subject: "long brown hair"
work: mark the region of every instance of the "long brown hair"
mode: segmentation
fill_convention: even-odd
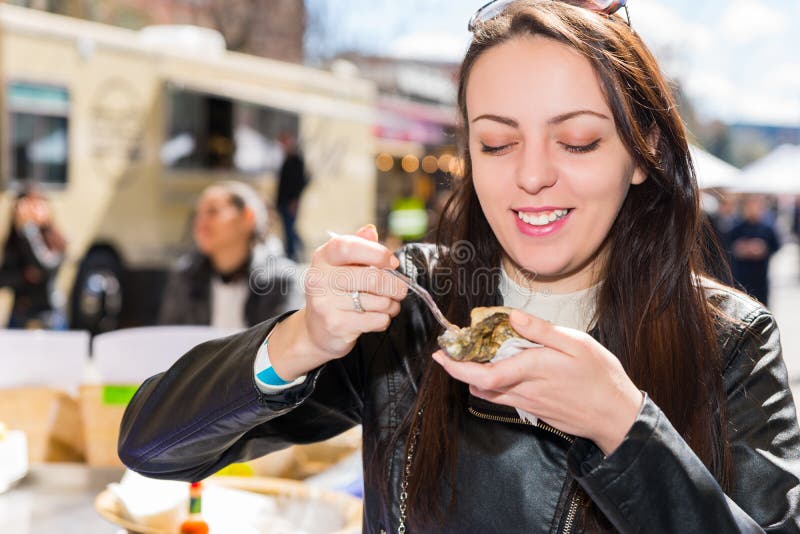
[[[573,48],[589,60],[597,74],[615,120],[617,131],[637,166],[646,170],[649,179],[631,188],[604,244],[606,259],[597,304],[596,322],[599,341],[619,358],[634,384],[649,394],[725,489],[730,489],[729,447],[724,437],[724,402],[721,359],[714,322],[725,318],[706,297],[698,277],[708,275],[706,240],[708,229],[700,210],[699,194],[684,129],[671,90],[648,48],[619,16],[607,17],[579,7],[580,1],[522,0],[510,5],[504,14],[479,26],[461,67],[458,90],[462,175],[436,229],[440,260],[437,269],[456,288],[466,280],[472,283],[467,289],[436,294],[451,321],[467,325],[469,309],[491,303],[496,277],[476,276],[479,271],[491,272],[499,266],[503,252],[480,207],[473,183],[468,137],[466,86],[474,63],[486,50],[512,39],[539,35]],[[411,428],[419,425],[418,452],[409,481],[408,520],[411,526],[423,526],[442,521],[445,511],[442,482],[450,483],[451,507],[455,498],[453,469],[456,464],[457,440],[446,437],[457,435],[458,420],[464,412],[465,388],[427,358],[419,362],[422,379],[413,410],[409,411],[394,439],[407,441]],[[585,495],[583,516],[596,531],[611,526]],[[453,249],[460,243],[470,243],[474,252],[469,262],[459,261]],[[656,146],[651,146],[648,134],[658,132]]]

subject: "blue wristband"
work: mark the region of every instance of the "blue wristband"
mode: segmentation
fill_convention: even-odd
[[[281,379],[278,375],[274,370],[272,366],[270,366],[260,372],[256,375],[259,380],[263,383],[268,385],[277,386],[281,386],[291,383]]]
[[[287,381],[280,377],[273,368],[270,361],[268,351],[268,341],[275,329],[273,329],[266,337],[258,351],[254,364],[254,375],[259,389],[264,393],[276,393],[277,391],[303,383],[306,379],[306,375],[299,377],[293,381]]]

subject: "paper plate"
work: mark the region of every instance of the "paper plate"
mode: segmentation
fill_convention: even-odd
[[[298,481],[285,479],[261,477],[214,477],[204,482],[208,485],[217,484],[228,488],[246,491],[269,496],[303,500],[311,499],[331,505],[338,509],[343,516],[344,528],[329,534],[350,534],[361,531],[362,515],[362,501],[347,494],[314,488]],[[140,534],[175,534],[175,532],[149,528],[126,518],[119,500],[110,490],[106,489],[95,498],[95,509],[104,519],[133,533]]]

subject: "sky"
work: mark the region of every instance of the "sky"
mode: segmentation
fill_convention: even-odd
[[[726,121],[800,127],[800,0],[628,0],[632,25],[656,54],[664,71],[682,84],[702,118]],[[325,3],[329,42],[339,49],[357,49],[365,52],[415,58],[460,60],[469,41],[466,25],[470,15],[487,0],[308,0],[310,10]]]

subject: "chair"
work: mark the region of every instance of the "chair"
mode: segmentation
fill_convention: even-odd
[[[30,462],[61,461],[77,461],[83,458],[84,444],[78,405],[75,396],[79,389],[89,360],[89,336],[88,332],[12,330],[0,329],[0,419],[11,428],[22,430],[27,434]]]
[[[89,333],[82,331],[10,330],[0,328],[0,370],[0,389],[25,386],[44,386],[51,387],[75,394],[83,380],[89,357]]]
[[[133,384],[138,385],[151,376],[166,370],[171,366],[184,354],[197,345],[209,340],[224,337],[236,331],[202,326],[155,326],[119,330],[97,335],[92,341],[92,353],[94,366],[103,384]]]

